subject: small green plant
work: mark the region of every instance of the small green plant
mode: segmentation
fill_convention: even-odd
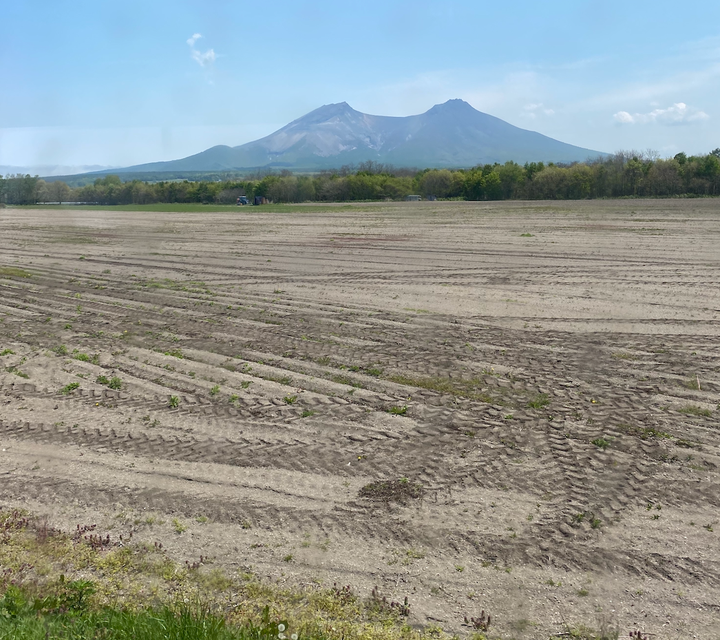
[[[187,530],[187,526],[178,519],[174,518],[172,521],[172,525],[174,530],[178,535],[181,534]]]
[[[292,554],[288,554],[283,557],[283,561],[287,563],[288,563],[292,562],[294,557],[293,556]]]
[[[252,383],[252,381],[243,381],[241,382],[241,386],[243,389],[247,389]]]
[[[548,393],[539,393],[535,398],[531,400],[527,403],[527,407],[535,409],[541,409],[545,407],[550,404],[550,399]]]
[[[80,387],[80,383],[74,382],[68,384],[62,388],[58,391],[62,394],[67,395],[71,393]]]
[[[73,358],[79,361],[85,362],[89,362],[96,365],[99,364],[99,354],[95,354],[91,356],[76,349],[74,349],[72,355]]]
[[[0,356],[13,355],[15,355],[15,352],[8,348],[0,352]]]
[[[457,564],[455,564],[454,567],[457,572],[464,572],[465,569],[464,566]]]
[[[304,409],[301,415],[301,417],[303,417],[304,418],[313,416],[315,413],[315,411],[310,409]]]
[[[230,396],[228,401],[232,404],[237,403],[239,399],[239,397],[237,394],[233,394]]]
[[[171,408],[178,408],[179,406],[179,397],[175,395],[171,395],[169,399],[168,403]]]
[[[408,559],[412,560],[421,559],[425,558],[426,554],[424,551],[415,549],[410,547],[405,554]]]
[[[589,591],[585,588],[582,588],[577,591],[577,595],[581,597],[585,597],[589,595]]]
[[[669,439],[670,435],[651,427],[638,427],[626,424],[621,424],[616,428],[620,431],[628,435],[636,436],[643,440],[654,438],[661,439]]]
[[[701,390],[699,378],[698,376],[694,376],[696,377],[691,377],[685,380],[680,381],[680,385],[684,387],[692,390],[696,390],[700,391]],[[695,355],[694,351],[692,355]]]
[[[294,396],[285,396],[283,399],[285,403],[290,405],[294,404],[297,400],[297,395],[292,395]]]
[[[122,381],[119,377],[115,376],[109,379],[105,375],[101,375],[97,377],[96,382],[103,385],[107,386],[112,389],[117,390],[121,389],[122,385]]]
[[[606,450],[610,444],[610,441],[604,438],[605,437],[600,437],[591,441],[592,444],[599,448],[603,450]]]
[[[711,410],[702,408],[695,405],[688,405],[678,410],[687,415],[691,415],[701,417],[710,417],[712,414]]]
[[[406,414],[408,410],[408,406],[402,405],[404,406],[394,406],[389,408],[388,412],[394,415],[404,415]]]
[[[210,395],[213,396],[217,395],[220,391],[220,386],[218,385],[214,385],[210,390]]]
[[[8,277],[6,276],[14,277],[31,278],[32,274],[19,267],[0,267],[0,277]]]
[[[529,233],[523,233],[522,232],[521,237],[534,237],[533,234]]]

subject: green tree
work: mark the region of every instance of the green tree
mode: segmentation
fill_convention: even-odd
[[[485,195],[488,200],[498,200],[502,199],[503,195],[501,179],[499,173],[494,170],[484,176],[485,182]]]
[[[432,170],[425,173],[419,182],[419,191],[424,196],[434,195],[439,198],[447,198],[452,196],[454,184],[453,173],[446,169],[441,170]]]
[[[5,201],[9,204],[35,204],[38,200],[38,184],[40,180],[38,176],[31,176],[28,174],[16,174],[7,176],[4,182],[4,195]]]
[[[643,163],[636,157],[634,157],[626,163],[624,172],[626,188],[630,191],[628,195],[637,195],[640,187],[642,183],[642,179],[644,175],[643,168]]]
[[[500,178],[503,199],[517,198],[521,193],[524,186],[526,175],[526,171],[518,164],[510,160],[497,170]]]
[[[680,170],[680,164],[674,159],[669,160],[659,160],[655,162],[649,171],[647,178],[648,194],[656,196],[667,196],[679,194],[682,190],[683,185]]]
[[[64,181],[55,181],[48,184],[47,189],[49,201],[61,204],[70,200],[72,195],[70,187]]]
[[[565,170],[567,173],[567,191],[566,196],[570,199],[585,199],[590,197],[593,187],[593,172],[591,168],[585,164],[577,164]]]
[[[545,167],[544,162],[533,162],[531,163],[525,163],[524,167],[527,180],[532,180],[536,174],[542,171]]]
[[[475,169],[466,173],[463,186],[463,194],[466,200],[481,200],[485,199],[485,178],[482,173],[482,170]]]

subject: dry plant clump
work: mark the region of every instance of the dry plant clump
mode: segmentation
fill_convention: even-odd
[[[417,499],[422,497],[424,493],[422,485],[403,477],[398,479],[373,482],[362,487],[359,492],[359,497],[381,502],[397,502],[403,504],[407,503],[410,499]]]

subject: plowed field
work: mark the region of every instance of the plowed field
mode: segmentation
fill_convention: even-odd
[[[244,207],[233,212],[169,213],[80,210],[0,209],[0,505],[26,506],[61,527],[96,521],[101,530],[133,531],[136,538],[162,542],[182,559],[209,556],[232,572],[240,568],[292,584],[339,582],[366,596],[374,586],[395,599],[409,598],[412,624],[435,624],[460,633],[464,615],[493,614],[493,633],[540,639],[578,622],[598,627],[604,617],[618,622],[622,636],[635,628],[660,638],[718,638],[720,630],[720,205],[716,200],[553,203],[415,203],[345,206],[300,206],[283,210]]]

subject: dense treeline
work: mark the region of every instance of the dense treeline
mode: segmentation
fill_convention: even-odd
[[[402,199],[411,194],[447,199],[484,200],[517,199],[579,199],[613,197],[720,196],[720,148],[704,156],[686,156],[683,152],[670,159],[662,159],[653,153],[621,152],[598,160],[568,165],[527,163],[523,166],[513,162],[480,166],[465,170],[429,169],[422,171],[399,169],[372,162],[313,175],[294,175],[290,172],[258,174],[239,180],[211,182],[167,181],[153,183],[136,180],[125,182],[113,175],[96,179],[93,184],[73,189],[61,181],[47,182],[37,177],[15,175],[0,179],[0,202],[23,204],[50,202],[74,202],[103,204],[206,203],[234,204],[239,195],[261,196],[278,203],[317,201],[335,202]]]

